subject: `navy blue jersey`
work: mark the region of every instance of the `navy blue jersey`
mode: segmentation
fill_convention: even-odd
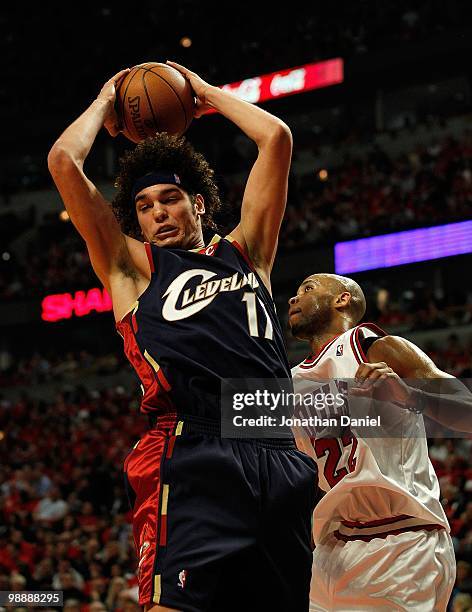
[[[228,236],[225,240],[216,235],[208,246],[199,250],[169,249],[145,244],[151,267],[151,283],[131,309],[116,326],[124,341],[125,353],[141,379],[143,395],[141,411],[147,413],[189,415],[214,420],[220,420],[220,400],[221,380],[228,378],[291,378],[281,326],[270,294],[239,245]]]

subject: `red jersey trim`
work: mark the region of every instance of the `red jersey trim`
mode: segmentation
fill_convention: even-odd
[[[353,331],[350,335],[350,343],[351,349],[358,364],[361,364],[363,361],[362,357],[359,352],[356,343],[355,345],[354,338],[355,330],[353,330]]]
[[[150,265],[151,273],[155,273],[155,267],[153,258],[151,244],[148,242],[144,242],[147,257]]]
[[[300,368],[305,369],[310,369],[315,366],[324,355],[327,351],[341,334],[338,334],[333,338],[323,345],[319,350],[317,354],[308,356],[300,366]]]
[[[342,525],[351,528],[357,528],[361,529],[365,528],[369,528],[391,524],[403,520],[408,519],[413,517],[407,515],[399,515],[399,516],[365,522],[362,523],[357,521],[341,521]]]
[[[125,354],[133,367],[141,382],[144,390],[140,408],[141,413],[153,413],[161,409],[169,410],[173,408],[173,403],[169,393],[171,386],[158,364],[149,354],[147,350],[141,351],[134,332],[130,315],[131,311],[125,315],[124,320],[117,323],[117,329],[124,340],[124,344]],[[154,405],[149,406],[150,401],[159,403],[158,407]]]
[[[391,535],[397,535],[408,532],[425,531],[430,531],[444,529],[444,526],[437,524],[431,524],[429,525],[423,525],[403,528],[364,536],[360,535],[347,536],[342,534],[338,531],[333,532],[333,535],[339,540],[346,542],[360,540],[365,542],[369,542],[376,538],[385,538]]]
[[[239,243],[229,234],[224,238],[227,240],[235,247],[244,259],[253,272],[254,270],[255,272],[255,267],[248,254],[247,253]]]
[[[379,336],[382,337],[386,336],[388,334],[386,332],[376,325],[372,323],[363,323],[353,328],[350,338],[351,347],[355,357],[359,364],[369,361],[366,355],[363,350],[361,342],[360,331],[364,327],[371,330]]]

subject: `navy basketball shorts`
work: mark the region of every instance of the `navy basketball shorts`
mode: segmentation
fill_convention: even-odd
[[[311,518],[318,492],[316,463],[288,440],[235,440],[218,437],[216,426],[187,420],[179,421],[166,417],[144,435],[127,456],[125,463],[125,481],[133,516],[133,533],[138,560],[139,600],[140,605],[160,604],[186,612],[227,612],[243,610],[247,612],[304,612],[308,610],[312,559],[311,536]]]

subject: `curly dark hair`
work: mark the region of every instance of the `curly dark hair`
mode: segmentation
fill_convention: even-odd
[[[199,193],[204,197],[206,211],[202,218],[202,227],[206,230],[217,230],[213,215],[221,208],[221,204],[218,187],[214,181],[214,172],[202,154],[198,153],[183,137],[171,136],[166,133],[159,133],[140,142],[134,150],[126,152],[124,156],[119,160],[120,171],[115,183],[118,191],[112,202],[112,209],[124,233],[141,240],[141,231],[134,206],[131,201],[131,195],[134,184],[137,179],[152,171],[159,171],[177,174],[181,180],[183,189],[187,192],[193,201],[193,196]]]

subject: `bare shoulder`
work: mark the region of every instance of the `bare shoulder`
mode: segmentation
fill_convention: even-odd
[[[414,355],[422,355],[428,359],[427,355],[416,345],[403,337],[390,335],[386,335],[375,341],[368,350],[368,356],[374,360],[381,360],[386,361],[385,357],[395,359],[399,359]]]
[[[369,354],[376,355],[382,354],[383,355],[398,354],[406,351],[410,351],[415,349],[419,350],[418,347],[404,338],[399,336],[387,335],[376,340],[369,349]]]
[[[368,360],[373,363],[384,362],[394,370],[398,375],[406,377],[422,374],[424,376],[433,370],[437,369],[434,363],[423,350],[410,341],[400,336],[387,335],[377,340],[372,344],[367,353]]]

